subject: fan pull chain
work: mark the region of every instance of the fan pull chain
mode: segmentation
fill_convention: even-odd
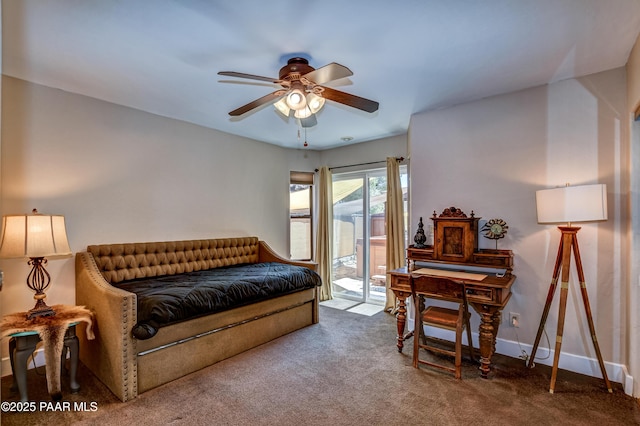
[[[302,140],[301,139],[301,124],[299,121],[298,125],[297,134],[298,141]],[[306,147],[308,146],[306,134],[306,127],[304,130],[304,141],[303,146]]]

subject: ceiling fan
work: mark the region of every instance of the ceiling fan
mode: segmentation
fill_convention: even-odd
[[[277,110],[288,118],[293,110],[294,117],[300,119],[302,127],[311,127],[317,124],[315,113],[321,109],[327,99],[336,102],[371,113],[377,111],[379,106],[377,102],[324,86],[326,83],[353,75],[350,69],[337,63],[331,63],[317,69],[311,67],[306,59],[299,57],[295,57],[288,60],[287,64],[279,70],[279,78],[272,78],[230,71],[222,71],[217,73],[220,75],[264,81],[279,85],[283,88],[255,100],[230,112],[230,116],[239,116],[272,101]]]

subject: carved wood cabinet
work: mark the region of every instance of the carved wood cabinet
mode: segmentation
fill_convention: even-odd
[[[453,262],[472,262],[473,254],[478,248],[477,236],[478,232],[478,222],[480,218],[470,217],[433,217],[434,229],[434,259],[439,260]]]

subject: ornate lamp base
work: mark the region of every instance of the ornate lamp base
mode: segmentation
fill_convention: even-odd
[[[44,290],[48,288],[50,281],[50,276],[44,266],[48,263],[45,257],[31,257],[28,263],[32,268],[27,279],[27,284],[29,288],[36,292],[34,298],[36,301],[36,305],[28,313],[27,318],[30,319],[42,316],[51,316],[55,315],[55,311],[43,302],[46,297]]]
[[[43,293],[34,295],[34,299],[36,299],[36,304],[33,309],[29,310],[27,314],[27,319],[32,319],[38,317],[49,316],[53,316],[56,314],[54,310],[46,304],[43,299],[47,296]]]

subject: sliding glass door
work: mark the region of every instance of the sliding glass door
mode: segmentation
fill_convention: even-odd
[[[334,241],[333,254],[333,296],[364,302],[385,303],[386,266],[386,247],[385,214],[387,181],[385,168],[365,172],[333,174],[333,210],[334,222],[333,227]]]

